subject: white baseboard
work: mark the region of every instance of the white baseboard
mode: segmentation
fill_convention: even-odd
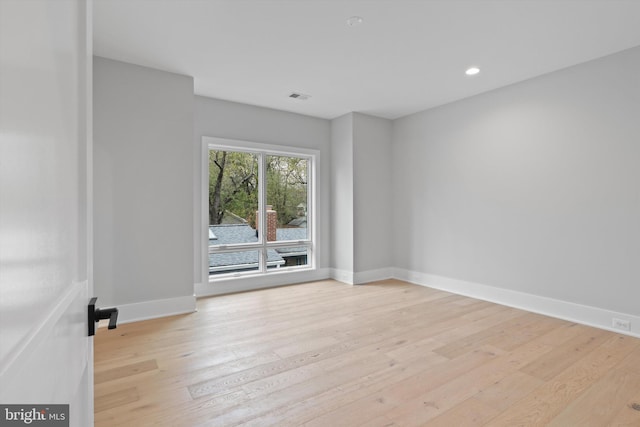
[[[163,317],[180,314],[190,313],[196,311],[196,299],[194,295],[185,296],[166,299],[146,301],[145,302],[126,304],[121,304],[117,306],[119,311],[118,318],[118,323],[127,323]],[[100,326],[105,326],[107,322],[101,322]]]
[[[313,281],[325,280],[331,277],[330,269],[326,268],[320,268],[313,270],[290,271],[278,272],[271,272],[265,275],[246,277],[229,278],[208,283],[199,283],[195,284],[195,293],[197,297],[213,296],[246,291],[269,288]]]
[[[640,338],[640,316],[598,308],[517,291],[434,275],[396,268],[393,273],[394,278],[416,284],[453,293],[500,304],[565,320]],[[631,330],[627,331],[613,328],[612,324],[613,318],[630,321]]]
[[[394,272],[394,268],[380,268],[382,269],[371,270],[360,272],[354,273],[354,284],[362,284],[376,281],[385,280],[393,278]]]
[[[355,274],[352,272],[346,270],[342,270],[333,268],[332,267],[330,277],[333,279],[344,283],[353,285],[355,282]]]
[[[393,268],[381,268],[383,269],[370,270],[359,272],[353,272],[345,270],[331,269],[331,278],[344,283],[354,285],[389,279],[393,278],[394,270]]]
[[[347,284],[358,284],[393,278],[415,284],[537,313],[640,338],[640,316],[555,299],[551,298],[472,282],[396,268],[386,268],[355,273],[344,270],[324,268],[311,271],[295,272],[248,278],[233,278],[213,284],[195,284],[196,296],[187,296],[129,304],[119,305],[119,323],[126,323],[179,314],[194,312],[196,308],[196,297],[218,295],[249,290],[266,288],[331,278]],[[612,323],[614,318],[629,321],[631,326],[629,331],[613,328]]]

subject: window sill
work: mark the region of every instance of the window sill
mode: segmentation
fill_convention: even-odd
[[[266,274],[253,274],[247,273],[237,277],[229,276],[216,278],[205,283],[199,283],[195,285],[195,291],[196,297],[201,297],[219,295],[274,287],[318,280],[322,280],[330,278],[330,269],[321,269],[309,267],[301,267],[288,269],[280,272],[270,272]]]

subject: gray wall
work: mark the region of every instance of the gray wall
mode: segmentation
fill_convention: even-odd
[[[94,61],[94,265],[95,292],[102,306],[124,304],[193,295],[193,143],[193,78],[97,57]]]
[[[395,225],[392,220],[392,164],[391,153],[392,121],[358,113],[353,113],[353,220],[355,253],[354,254],[354,271],[358,273],[392,267],[392,238]]]
[[[318,198],[317,214],[319,219],[317,240],[318,256],[318,268],[329,268],[330,214],[329,210],[330,184],[330,141],[331,135],[330,124],[328,120],[265,108],[214,99],[200,96],[195,97],[193,146],[196,152],[193,158],[194,180],[192,187],[200,198],[201,185],[200,181],[201,171],[200,156],[203,136],[227,138],[269,144],[320,150],[320,180],[317,184]],[[196,249],[194,272],[196,278],[201,277],[201,257],[198,241]],[[201,212],[196,208],[195,215],[197,228],[201,222]],[[199,233],[195,228],[193,233]]]
[[[392,193],[391,151],[392,121],[358,113],[350,113],[331,120],[332,157],[331,162],[331,238],[331,265],[339,279],[358,283],[370,280],[374,275],[376,279],[383,278],[371,272],[392,267],[392,240],[393,230],[391,202]]]
[[[354,202],[353,149],[353,114],[349,113],[331,121],[331,212],[331,268],[352,273],[354,269],[354,227],[353,222]]]
[[[640,48],[627,51],[458,102],[396,120],[393,133],[394,181],[395,265],[399,268],[474,282],[632,314],[639,314],[640,288],[640,166]]]
[[[190,295],[201,274],[200,249],[193,237],[198,234],[202,135],[320,150],[321,156],[319,191],[319,266],[355,274],[390,267],[488,285],[631,314],[637,313],[640,248],[640,198],[638,184],[640,88],[640,49],[635,49],[393,121],[352,113],[330,121],[301,115],[196,96],[194,101],[191,78],[99,58],[95,59],[95,264],[96,291],[104,303],[118,304]]]

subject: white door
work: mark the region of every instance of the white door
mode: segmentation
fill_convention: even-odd
[[[36,405],[70,404],[70,426],[86,427],[93,425],[93,340],[87,336],[87,306],[91,293],[91,137],[91,2],[83,0],[0,0],[0,405],[17,404],[25,405],[25,411]],[[5,414],[3,409],[0,413],[0,425]]]

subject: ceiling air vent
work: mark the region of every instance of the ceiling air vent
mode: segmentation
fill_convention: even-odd
[[[294,92],[289,95],[289,99],[290,98],[298,100],[308,100],[310,97],[310,95],[299,93]]]

